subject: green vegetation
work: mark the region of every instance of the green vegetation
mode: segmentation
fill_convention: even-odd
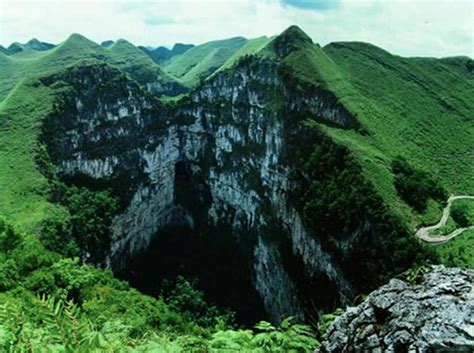
[[[335,64],[352,89],[353,94],[340,94],[341,100],[362,124],[368,134],[359,134],[353,131],[339,131],[328,128],[328,133],[334,138],[348,146],[357,154],[369,178],[373,180],[379,192],[392,206],[412,219],[417,220],[397,199],[390,168],[390,162],[398,156],[403,156],[414,168],[428,172],[434,178],[451,194],[474,194],[474,167],[470,160],[469,143],[474,137],[474,128],[469,121],[473,105],[474,84],[468,78],[468,70],[462,59],[448,60],[397,57],[377,47],[363,43],[333,43],[323,49]]]
[[[364,43],[332,43],[323,48],[316,44],[298,27],[292,26],[258,52],[256,56],[278,59],[289,74],[286,78],[292,88],[303,93],[313,86],[331,92],[357,120],[362,127],[355,129],[344,129],[324,123],[319,126],[332,140],[348,148],[361,166],[363,175],[373,186],[393,214],[403,222],[407,222],[413,230],[422,223],[431,223],[437,221],[446,199],[442,199],[441,194],[474,194],[474,166],[469,141],[474,140],[474,129],[472,121],[474,86],[469,78],[472,58],[460,57],[443,59],[398,57],[372,45]],[[412,177],[395,176],[391,162],[399,156],[404,156],[414,171]],[[419,186],[424,189],[412,195],[408,192]]]
[[[311,330],[305,326],[291,323],[291,319],[284,320],[278,328],[264,321],[258,324],[254,330],[233,330],[229,314],[222,315],[215,307],[207,305],[201,293],[195,290],[190,282],[180,278],[175,287],[171,287],[165,298],[156,299],[143,295],[132,289],[124,282],[114,279],[111,272],[81,264],[78,259],[67,259],[45,249],[36,237],[21,233],[4,219],[0,219],[0,345],[5,352],[27,351],[32,352],[43,352],[45,348],[58,352],[87,352],[96,351],[119,352],[225,352],[229,350],[260,353],[269,352],[310,352],[318,345]]]
[[[391,169],[392,160],[403,155],[413,168],[424,172],[424,176],[437,181],[448,193],[463,194],[474,194],[474,166],[470,160],[469,144],[461,142],[474,140],[474,128],[469,122],[473,104],[474,86],[469,79],[469,59],[464,57],[444,59],[401,58],[367,43],[333,43],[323,48],[313,43],[309,37],[297,27],[293,26],[269,42],[257,55],[280,60],[290,74],[292,88],[303,92],[310,87],[317,87],[331,92],[349,111],[361,125],[361,129],[343,129],[322,123],[321,128],[335,141],[349,148],[363,168],[363,173],[374,185],[376,190],[394,212],[415,225],[420,223],[433,221],[438,217],[444,200],[429,201],[421,214],[416,213],[401,200],[394,184],[395,177]]]
[[[57,202],[61,204],[68,210],[70,217],[65,217],[61,219],[47,219],[41,228],[40,239],[44,245],[48,250],[52,250],[67,256],[79,256],[78,249],[87,254],[87,261],[94,263],[100,263],[105,257],[106,253],[110,246],[110,227],[113,217],[117,212],[119,208],[119,201],[118,197],[112,195],[110,191],[106,190],[102,191],[91,191],[83,187],[70,186],[68,187],[59,182],[55,182],[52,192]]]
[[[265,47],[270,40],[269,38],[265,37],[258,37],[260,38],[251,39],[246,42],[243,46],[230,57],[225,62],[219,69],[214,72],[214,74],[216,73],[230,68],[236,64],[242,58],[249,55],[253,55],[257,53]]]
[[[422,213],[426,210],[428,203],[428,199],[431,198],[441,203],[447,199],[447,194],[431,177],[428,173],[415,169],[409,165],[407,161],[401,157],[397,157],[392,163],[392,170],[395,176],[394,185],[400,197],[418,212]]]
[[[311,132],[301,143],[305,144],[303,149],[289,151],[293,162],[304,167],[304,172],[295,176],[299,186],[292,194],[292,200],[305,216],[307,223],[322,242],[326,244],[335,253],[344,273],[350,275],[354,284],[360,291],[365,292],[414,265],[437,260],[433,252],[428,248],[415,241],[405,222],[390,210],[374,189],[373,185],[366,178],[358,161],[347,147],[335,143],[321,132],[318,124],[308,120],[307,125]],[[350,255],[338,252],[340,236],[357,231],[361,233],[358,239],[354,239],[352,245],[354,249]],[[380,247],[374,234],[370,231],[359,229],[360,225],[368,222],[384,236],[384,246]],[[364,261],[356,260],[363,255]]]
[[[0,93],[0,101],[4,99],[8,94],[25,76],[64,68],[85,59],[92,59],[104,61],[121,69],[142,85],[156,82],[167,85],[174,85],[176,90],[181,94],[179,87],[183,87],[177,81],[167,74],[147,55],[139,49],[124,40],[119,40],[107,49],[78,34],[73,34],[66,41],[51,49],[43,51],[35,51],[31,50],[27,53],[8,56],[0,53]]]
[[[421,223],[437,222],[448,193],[474,194],[474,169],[470,141],[474,140],[473,109],[472,59],[462,57],[443,59],[401,58],[366,43],[334,43],[322,48],[296,27],[291,27],[278,37],[248,40],[241,38],[206,43],[174,56],[161,68],[144,52],[122,39],[106,48],[76,34],[56,47],[39,49],[13,47],[14,54],[0,47],[0,214],[9,220],[0,219],[0,346],[6,351],[49,351],[264,352],[310,352],[318,345],[310,328],[284,320],[278,328],[264,321],[251,330],[234,327],[232,314],[207,303],[204,294],[198,291],[193,281],[182,278],[165,285],[160,298],[147,297],[112,276],[111,272],[84,265],[77,257],[100,264],[110,244],[109,225],[121,206],[118,198],[107,189],[95,190],[61,184],[54,176],[56,169],[38,140],[45,118],[57,110],[62,101],[74,88],[64,82],[60,71],[84,59],[98,60],[87,64],[98,71],[97,61],[105,62],[122,70],[101,88],[111,92],[109,84],[118,89],[126,74],[143,86],[152,83],[175,86],[177,94],[183,86],[193,87],[214,73],[257,62],[262,58],[279,61],[282,75],[289,88],[302,95],[314,88],[331,94],[361,125],[360,129],[345,128],[325,123],[322,118],[284,112],[288,130],[297,125],[304,132],[289,143],[288,158],[297,165],[294,177],[301,186],[293,190],[292,201],[325,246],[334,253],[341,267],[357,289],[366,291],[415,264],[441,260],[444,264],[474,268],[474,230],[470,229],[450,242],[435,247],[436,254],[414,240],[412,230]],[[453,203],[450,218],[442,233],[474,224],[474,203],[464,200]],[[262,85],[251,87],[261,92],[268,111],[276,115],[284,109],[282,97],[269,86]],[[355,230],[362,234],[352,244],[356,249],[349,256],[338,248],[339,236]],[[323,317],[317,327],[322,338],[338,313]],[[170,110],[190,98],[180,95],[162,99]],[[263,195],[257,169],[251,168],[248,182]],[[241,156],[255,151],[256,146],[249,144],[232,152]],[[215,102],[216,111],[229,110],[230,101]],[[184,125],[194,122],[187,115],[174,117]],[[420,272],[415,270],[407,275],[416,283]],[[54,83],[46,85],[44,76],[54,77]]]
[[[122,38],[107,48],[109,50],[107,62],[118,67],[125,72],[142,85],[155,82],[166,83],[171,83],[175,80],[161,70],[162,69],[150,58],[139,49]]]
[[[169,62],[165,63],[164,70],[171,75],[179,79],[181,83],[189,87],[194,87],[203,79],[209,76],[222,65],[243,46],[247,41],[245,38],[239,37],[224,40],[214,41],[202,44],[192,48],[180,55],[172,57]]]
[[[443,262],[448,266],[452,266],[466,268],[474,268],[474,229],[470,229],[465,231],[462,235],[458,236],[451,240],[447,243],[436,246],[436,250],[439,254]]]
[[[31,231],[47,218],[52,217],[60,217],[66,212],[63,208],[47,201],[49,190],[48,182],[46,178],[35,165],[35,155],[40,152],[37,141],[42,119],[52,111],[56,97],[69,89],[59,84],[53,88],[42,85],[37,78],[23,81],[9,94],[7,99],[0,105],[0,163],[2,167],[0,173],[0,213],[27,231]]]
[[[462,199],[453,203],[450,211],[450,215],[454,221],[458,226],[462,228],[469,227],[474,225],[474,201],[470,200],[462,200]]]

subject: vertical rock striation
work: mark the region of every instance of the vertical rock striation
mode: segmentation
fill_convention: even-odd
[[[117,71],[104,65],[71,69],[60,78],[71,86],[55,113],[46,120],[43,130],[43,139],[48,145],[51,157],[63,178],[101,183],[112,187],[124,202],[123,212],[116,216],[111,227],[112,243],[105,263],[115,271],[125,269],[130,261],[141,254],[161,231],[170,227],[185,227],[197,234],[211,234],[219,228],[231,233],[238,249],[248,255],[248,274],[271,319],[278,322],[282,316],[292,315],[302,319],[305,314],[306,298],[299,287],[307,278],[332,284],[332,290],[320,285],[320,297],[333,298],[336,294],[341,302],[353,296],[356,290],[345,276],[333,254],[305,224],[304,217],[291,202],[290,194],[297,182],[292,175],[301,168],[291,156],[292,146],[287,136],[306,135],[308,127],[290,120],[291,112],[300,111],[346,128],[355,127],[356,121],[329,92],[314,89],[296,97],[289,91],[279,73],[279,66],[276,62],[260,59],[238,65],[233,69],[219,73],[173,107],[164,106]],[[44,79],[44,84],[51,84],[59,78]],[[355,228],[347,238],[359,233]]]

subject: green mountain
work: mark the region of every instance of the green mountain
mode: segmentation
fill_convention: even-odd
[[[114,45],[114,41],[110,40],[105,40],[107,41],[104,41],[100,44],[101,46],[106,48],[112,45],[113,43]]]
[[[162,46],[154,49],[148,48],[141,46],[139,48],[152,58],[156,62],[159,64],[162,64],[175,56],[185,53],[188,50],[195,46],[192,44],[188,44],[176,43],[171,50],[167,48]]]
[[[197,85],[201,79],[204,79],[210,75],[222,65],[248,41],[245,38],[239,37],[223,40],[213,41],[196,46],[179,55],[172,57],[164,66],[164,70],[171,75],[177,78],[186,86],[193,87]]]
[[[20,56],[22,53],[11,56],[9,61],[4,59],[4,66],[0,73],[0,99],[4,99],[16,84],[26,75],[38,73],[65,67],[81,60],[94,59],[110,63],[119,67],[142,85],[171,95],[175,95],[183,92],[185,88],[174,79],[168,75],[144,53],[126,41],[120,40],[109,48],[104,48],[92,41],[78,34],[72,34],[66,41],[51,49],[43,51],[29,51],[26,55]]]
[[[214,73],[214,74],[225,69],[231,68],[232,66],[236,64],[238,60],[247,55],[254,55],[265,47],[264,46],[271,40],[267,36],[263,36],[258,38],[250,39],[238,50],[223,63]]]
[[[386,198],[395,201],[396,193],[393,186],[388,186],[392,181],[390,162],[397,156],[403,156],[416,166],[433,174],[451,194],[474,194],[474,169],[469,141],[473,139],[472,117],[474,85],[468,67],[471,60],[466,57],[439,59],[398,57],[372,45],[364,43],[332,43],[323,48],[316,45],[297,27],[291,27],[272,41],[258,54],[264,57],[279,56],[301,82],[331,91],[337,98],[357,119],[361,126],[360,131],[337,129],[326,127],[326,132],[337,141],[346,145],[360,158],[378,189]]]
[[[446,190],[448,194],[474,195],[474,166],[470,141],[474,140],[474,125],[472,120],[474,83],[471,71],[472,59],[463,57],[437,59],[431,58],[405,58],[393,55],[371,44],[354,42],[332,43],[323,48],[314,44],[298,27],[291,27],[256,54],[265,57],[280,57],[299,81],[331,91],[361,124],[359,129],[344,130],[324,125],[324,131],[338,143],[348,147],[358,159],[366,175],[391,208],[414,227],[424,224],[436,223],[440,216],[444,201],[428,198],[427,208],[422,212],[416,211],[401,198],[395,187],[392,161],[402,155],[412,166],[433,176]],[[454,240],[450,246],[458,249],[470,243],[474,232],[468,231],[465,236]],[[462,263],[471,267],[474,263],[472,257],[468,256]],[[444,251],[449,246],[437,248],[444,256],[448,256]]]
[[[139,49],[132,44],[121,38],[108,48],[109,52],[109,57],[107,61],[113,65],[120,67],[123,71],[127,73],[139,83],[145,86],[152,83],[157,82],[161,85],[175,85],[180,94],[182,89],[180,86],[172,77],[167,74],[150,58]]]
[[[55,45],[50,43],[42,42],[35,38],[34,38],[27,42],[28,43],[23,44],[16,42],[11,44],[8,48],[8,49],[3,48],[2,52],[4,52],[8,55],[11,55],[30,50],[39,51],[43,51],[51,49],[55,47]]]
[[[0,286],[0,304],[9,303],[0,313],[0,344],[4,330],[13,337],[9,342],[28,347],[28,339],[47,345],[60,345],[92,351],[97,345],[115,352],[125,347],[142,351],[263,351],[315,351],[316,341],[308,326],[292,326],[284,317],[317,327],[322,338],[329,319],[321,314],[345,306],[402,272],[415,283],[425,264],[434,263],[474,268],[474,202],[469,198],[449,202],[450,212],[436,237],[466,230],[447,242],[432,246],[414,234],[423,225],[438,223],[450,194],[474,197],[474,165],[472,145],[474,138],[474,83],[472,58],[403,58],[367,43],[341,42],[322,47],[294,25],[276,37],[251,39],[237,38],[206,43],[176,54],[160,66],[151,56],[122,38],[105,48],[76,33],[54,48],[0,56],[0,216]],[[236,330],[264,319],[280,325],[260,324],[256,330]],[[170,101],[162,96],[183,94]],[[13,330],[25,321],[25,331]],[[46,293],[51,299],[37,299]]]

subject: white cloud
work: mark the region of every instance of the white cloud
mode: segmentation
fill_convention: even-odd
[[[368,1],[343,0],[336,6],[311,9],[283,5],[281,0],[227,0],[121,1],[93,0],[85,1],[74,0],[60,1],[24,1],[0,0],[0,44],[7,45],[14,41],[25,42],[33,37],[54,43],[62,42],[70,34],[76,32],[98,42],[108,39],[124,38],[138,45],[171,45],[177,42],[196,43],[236,36],[252,37],[277,34],[293,23],[299,25],[317,42],[323,45],[333,41],[366,41],[382,47],[396,54],[407,56],[425,56],[474,55],[474,3],[466,0],[440,1],[419,0],[405,1],[372,0]]]

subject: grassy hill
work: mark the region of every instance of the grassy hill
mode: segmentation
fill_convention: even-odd
[[[421,58],[402,58],[391,54],[381,49],[365,43],[333,43],[323,49],[338,68],[357,95],[352,96],[342,93],[341,97],[345,102],[347,107],[353,111],[368,133],[358,134],[352,131],[328,131],[332,136],[351,147],[360,157],[380,191],[391,200],[396,192],[391,185],[390,161],[398,155],[404,156],[412,165],[429,173],[445,187],[449,193],[474,194],[474,169],[472,144],[468,141],[474,141],[474,124],[472,114],[474,110],[474,81],[466,66],[467,59],[456,61]]]
[[[209,76],[222,65],[235,53],[243,46],[247,43],[247,39],[240,37],[223,40],[214,41],[193,47],[182,54],[172,57],[168,62],[164,64],[164,70],[171,75],[179,79],[184,84],[189,87],[193,87],[197,85],[200,80]]]
[[[29,50],[37,51],[41,51],[48,50],[55,47],[55,45],[50,43],[42,42],[35,38],[31,39],[27,43],[23,44],[16,42],[12,43],[7,49],[4,48],[0,50],[8,55],[12,55],[18,53]]]
[[[78,34],[72,34],[66,41],[51,49],[43,51],[35,51],[31,50],[21,53],[9,56],[0,53],[0,63],[3,67],[0,71],[0,100],[3,100],[21,79],[28,75],[60,69],[84,59],[94,59],[104,61],[118,67],[127,73],[138,82],[143,85],[154,82],[167,83],[173,83],[179,86],[178,82],[166,73],[148,56],[136,47],[124,40],[119,40],[108,48],[104,48],[98,44]]]
[[[165,47],[161,46],[157,48],[153,49],[141,46],[137,47],[151,57],[154,61],[160,65],[168,61],[173,57],[182,54],[195,46],[192,44],[188,44],[176,43],[171,50]]]

